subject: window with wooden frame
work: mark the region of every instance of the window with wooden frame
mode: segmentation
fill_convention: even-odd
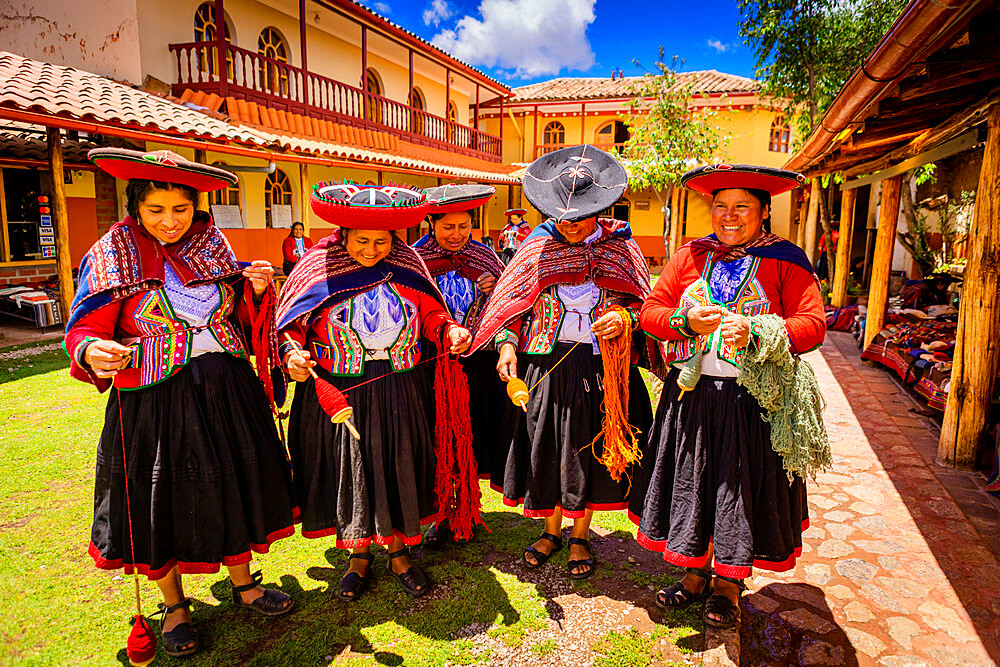
[[[49,195],[49,183],[48,172],[35,169],[4,167],[0,172],[0,227],[2,234],[0,241],[0,261],[10,262],[50,261],[55,258],[44,256],[40,242],[41,206],[50,206],[39,202],[40,197]]]
[[[543,128],[543,143],[546,153],[561,147],[565,144],[565,127],[560,121],[551,121]]]
[[[262,30],[258,39],[257,53],[271,61],[259,61],[258,66],[259,83],[265,91],[284,96],[288,95],[289,87],[288,70],[282,65],[288,63],[288,49],[285,40],[275,28],[267,27]]]
[[[270,228],[274,228],[274,223],[272,208],[276,206],[292,206],[292,186],[290,180],[283,171],[276,169],[273,173],[267,174],[265,184],[264,194],[265,202],[266,227]]]
[[[240,193],[238,181],[237,183],[222,189],[216,190],[208,193],[209,201],[210,205],[223,205],[240,206]],[[213,162],[211,165],[223,169],[227,169],[227,165],[223,162]]]
[[[196,10],[194,20],[194,42],[211,42],[217,40],[217,25],[214,2],[203,2]],[[199,72],[206,72],[213,76],[218,74],[216,47],[199,48],[197,55],[197,64]],[[228,80],[232,80],[233,70],[232,54],[227,50],[226,56]],[[224,20],[224,39],[227,44],[232,44],[231,32],[228,23]]]
[[[595,145],[601,149],[610,152],[624,153],[624,146],[630,137],[630,133],[625,123],[619,120],[614,120],[601,125],[595,133]]]
[[[790,153],[790,128],[788,124],[782,116],[778,116],[772,122],[770,131],[769,150],[771,152]]]
[[[384,89],[382,85],[381,79],[376,70],[369,68],[366,70],[365,83],[365,91],[369,94],[375,96],[382,97]],[[374,97],[368,97],[368,120],[381,124],[383,116],[381,100]]]

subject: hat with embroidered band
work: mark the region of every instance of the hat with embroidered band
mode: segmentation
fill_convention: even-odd
[[[558,222],[581,220],[592,217],[611,206],[621,198],[627,186],[627,173],[615,157],[591,145],[579,145],[558,150],[542,156],[530,164],[522,178],[523,191],[529,202],[547,218],[551,218]]]
[[[486,203],[496,193],[496,188],[492,186],[479,184],[459,184],[451,183],[427,189],[426,194],[430,207],[429,214],[441,214],[462,211],[470,211]]]
[[[395,186],[359,185],[351,183],[323,182],[314,186],[310,200],[311,208],[322,220],[343,228],[370,230],[396,230],[418,225],[428,213],[429,205],[425,192]]]
[[[148,152],[117,148],[96,148],[89,151],[88,156],[99,168],[115,177],[123,180],[142,179],[185,185],[202,192],[208,192],[235,185],[238,181],[237,176],[229,171],[189,160],[178,154],[167,150]]]
[[[681,178],[681,184],[702,194],[711,195],[716,190],[733,188],[762,190],[767,192],[773,197],[803,185],[806,181],[805,175],[796,172],[775,168],[752,165],[719,163],[701,166],[685,173]]]
[[[517,215],[522,217],[527,214],[527,210],[522,208],[513,208],[505,211],[504,215],[509,218],[514,215]]]

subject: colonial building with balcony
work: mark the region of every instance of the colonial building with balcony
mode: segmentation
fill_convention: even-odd
[[[498,102],[481,105],[481,128],[503,137],[503,163],[523,165],[544,154],[565,146],[589,143],[608,151],[622,153],[629,136],[627,124],[636,77],[616,77],[564,77],[516,88],[501,108]],[[779,167],[787,160],[791,144],[791,129],[783,117],[781,106],[762,98],[757,81],[709,70],[679,73],[678,84],[692,90],[691,108],[712,108],[716,113],[712,121],[727,141],[719,160]],[[669,204],[672,224],[670,243],[673,249],[685,242],[711,233],[709,202],[696,193],[676,188],[668,203],[663,192],[629,190],[607,214],[630,221],[636,238],[652,265],[658,265],[665,256],[662,206]],[[795,239],[797,203],[787,194],[776,198],[772,207],[772,224],[774,232]],[[538,223],[537,214],[528,213],[529,222]]]

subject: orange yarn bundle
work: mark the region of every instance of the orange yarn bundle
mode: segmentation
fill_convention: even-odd
[[[629,375],[631,356],[631,341],[632,327],[630,314],[619,305],[609,310],[619,313],[623,321],[622,334],[610,339],[599,338],[604,374],[604,397],[602,430],[591,443],[593,448],[602,436],[604,441],[602,454],[598,459],[608,470],[614,480],[619,481],[628,468],[641,460],[642,455],[636,435],[640,431],[629,423]]]

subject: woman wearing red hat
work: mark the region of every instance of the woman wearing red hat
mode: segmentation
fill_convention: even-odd
[[[475,331],[473,351],[491,344],[499,349],[498,375],[504,382],[520,377],[530,391],[523,410],[514,410],[505,465],[493,471],[493,486],[502,491],[506,505],[523,505],[525,516],[545,519],[541,537],[526,548],[522,559],[529,568],[542,567],[562,545],[562,518],[574,520],[569,540],[569,576],[580,579],[593,575],[595,563],[588,533],[594,511],[625,509],[632,469],[616,480],[601,462],[605,443],[594,438],[601,433],[605,392],[604,367],[599,339],[612,340],[623,335],[627,324],[637,329],[639,308],[649,289],[649,270],[627,222],[596,217],[621,197],[627,185],[627,172],[614,157],[590,145],[569,147],[543,156],[529,166],[523,180],[524,194],[548,219],[532,232],[503,273]],[[653,418],[648,395],[635,362],[643,355],[645,338],[637,336],[626,343],[626,372],[629,420],[643,434]]]
[[[439,441],[435,442],[439,407],[448,400],[433,380],[434,342],[445,354],[465,352],[472,335],[453,320],[434,281],[420,257],[392,232],[419,224],[429,210],[425,195],[406,188],[323,183],[315,186],[310,205],[321,219],[341,227],[310,249],[293,270],[283,288],[277,311],[277,328],[296,342],[285,351],[285,366],[297,384],[289,426],[289,448],[302,510],[302,535],[312,538],[336,535],[336,546],[351,550],[348,570],[338,586],[341,599],[355,602],[367,588],[373,575],[371,543],[388,547],[387,570],[413,597],[425,594],[430,587],[424,573],[410,561],[407,547],[421,542],[420,526],[436,519],[443,509],[436,488]],[[360,439],[354,437],[344,424],[333,424],[319,403],[317,382],[330,383],[347,396]],[[467,396],[458,402],[468,430]],[[472,460],[463,463],[471,472]]]
[[[665,561],[689,568],[685,578],[657,593],[656,602],[664,608],[679,608],[707,598],[703,615],[710,626],[731,627],[740,621],[739,596],[752,567],[783,571],[793,568],[801,547],[801,533],[809,522],[803,476],[787,471],[783,458],[772,447],[771,430],[764,409],[747,387],[741,374],[765,342],[760,316],[772,315],[784,320],[769,320],[787,361],[822,344],[826,322],[815,275],[804,251],[768,231],[771,197],[796,187],[803,179],[798,173],[746,165],[708,165],[685,174],[681,183],[711,198],[713,235],[686,244],[671,258],[641,310],[642,330],[662,341],[670,370],[649,438],[652,459],[643,471],[651,477],[636,483],[649,492],[635,494],[630,513],[639,525],[638,540],[646,547],[663,553]]]
[[[264,553],[274,540],[292,535],[294,507],[289,468],[271,416],[276,391],[281,399],[285,388],[279,369],[273,323],[274,293],[269,262],[238,263],[226,240],[206,213],[196,210],[198,194],[235,184],[236,176],[224,170],[192,162],[166,150],[151,153],[112,148],[91,150],[89,156],[102,170],[127,181],[127,216],[99,239],[81,263],[79,287],[72,305],[65,342],[73,377],[111,391],[96,461],[95,511],[89,552],[100,568],[135,570],[156,581],[164,597],[162,631],[164,648],[171,657],[195,653],[198,641],[181,584],[182,573],[213,573],[226,564],[232,581],[232,602],[270,616],[287,613],[293,601],[281,591],[261,588],[261,573],[250,574],[251,551]],[[257,361],[257,374],[246,359],[252,353]]]
[[[473,184],[447,184],[426,190],[430,211],[431,233],[418,240],[413,247],[424,261],[439,287],[453,318],[465,328],[475,329],[485,304],[503,270],[503,265],[495,253],[485,245],[471,239],[472,211],[488,202],[495,192],[493,186]],[[496,372],[497,354],[491,350],[482,350],[461,361],[469,384],[470,414],[476,465],[479,476],[488,478],[493,465],[493,456],[500,457],[502,435],[505,431],[505,404],[509,405]],[[467,542],[473,535],[456,535],[447,522],[433,524],[424,537],[424,544],[436,548],[452,539],[460,543]]]

